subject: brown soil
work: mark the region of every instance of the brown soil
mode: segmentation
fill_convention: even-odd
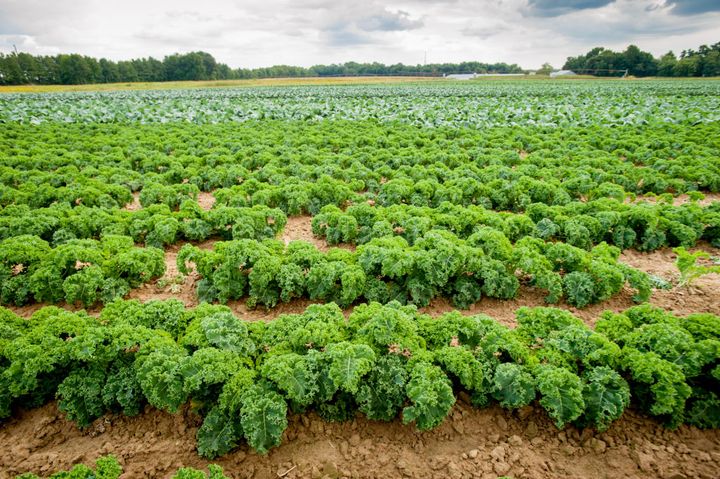
[[[316,237],[312,232],[312,217],[307,215],[289,217],[286,225],[279,239],[287,244],[291,241],[298,240],[303,240],[311,243],[321,251],[325,252],[333,247],[346,249],[351,251],[355,251],[355,245],[349,244],[340,244],[331,246],[322,238]]]
[[[706,196],[702,200],[698,200],[697,203],[700,206],[707,206],[715,202],[720,201],[720,193],[702,192]],[[657,197],[651,196],[637,195],[634,201],[628,198],[625,202],[630,203],[636,203],[634,204],[645,202],[653,204],[657,203]],[[692,202],[687,194],[682,194],[674,197],[673,200],[673,205],[678,206]]]
[[[197,200],[200,207],[205,210],[210,210],[213,206],[215,204],[216,200],[212,192],[202,192],[202,191],[198,194],[198,198]]]
[[[672,431],[630,410],[605,433],[571,428],[559,432],[539,408],[528,407],[511,413],[498,407],[475,409],[462,395],[449,417],[437,429],[423,433],[396,420],[390,423],[370,421],[361,416],[346,423],[327,423],[313,413],[291,416],[281,446],[260,457],[245,445],[215,461],[231,478],[367,478],[390,477],[441,478],[494,478],[503,475],[519,478],[718,478],[720,459],[720,430],[703,431],[686,425]],[[186,409],[175,415],[148,408],[138,417],[106,415],[84,431],[67,421],[53,403],[41,408],[19,412],[0,431],[0,478],[7,478],[27,470],[46,475],[54,470],[68,468],[80,462],[89,464],[100,455],[113,453],[125,468],[123,478],[166,477],[183,465],[203,469],[209,462],[197,456],[195,435],[201,420]]]
[[[129,211],[136,211],[142,209],[142,206],[139,200],[140,194],[140,192],[132,192],[133,200],[122,208],[123,209]]]
[[[704,312],[720,315],[720,274],[710,274],[701,277],[689,287],[675,287],[670,290],[654,290],[650,303],[679,315],[685,315],[693,313]],[[675,264],[676,257],[671,248],[664,248],[650,253],[643,253],[633,250],[627,250],[622,253],[620,260],[628,265],[657,276],[674,283],[678,276],[678,270]],[[701,243],[695,248],[691,248],[690,251],[705,251],[713,256],[720,257],[720,249],[713,247],[706,243]]]

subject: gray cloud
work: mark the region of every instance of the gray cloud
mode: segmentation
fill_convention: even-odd
[[[413,20],[408,13],[403,11],[391,12],[386,10],[380,13],[361,18],[356,23],[359,29],[366,31],[399,31],[410,30],[422,27],[424,23],[420,20]]]
[[[475,37],[480,39],[485,40],[502,33],[508,31],[507,25],[499,24],[492,24],[494,25],[474,26],[468,26],[462,29],[461,32],[464,36]]]
[[[326,32],[325,33],[327,43],[332,46],[342,47],[364,45],[374,43],[374,41],[372,37],[368,35],[355,32],[351,30],[343,28],[339,28],[337,29],[331,29]]]
[[[674,0],[676,1],[666,2],[672,7],[671,12],[678,15],[693,15],[711,12],[716,12],[720,11],[720,1],[716,0]]]
[[[544,17],[552,17],[559,16],[581,10],[601,8],[613,2],[615,0],[529,0],[527,13]]]

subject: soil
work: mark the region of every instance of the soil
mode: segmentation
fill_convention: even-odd
[[[720,315],[720,274],[709,274],[699,278],[688,287],[675,287],[669,290],[654,290],[651,298],[650,303],[679,315],[687,315],[693,313],[705,312]],[[649,253],[644,253],[633,250],[626,250],[621,254],[620,261],[638,269],[657,276],[671,282],[677,281],[678,270],[675,264],[676,257],[671,248],[663,248]],[[720,257],[720,249],[713,247],[707,243],[701,242],[697,247],[688,249],[692,252],[703,250],[714,257]]]
[[[256,455],[246,444],[213,462],[222,466],[229,477],[266,479],[411,477],[416,478],[494,478],[503,475],[519,478],[717,478],[720,471],[720,430],[700,430],[685,425],[672,432],[653,420],[628,411],[604,433],[570,427],[560,432],[539,408],[527,407],[511,413],[500,408],[475,409],[462,396],[444,423],[432,431],[419,433],[412,425],[403,426],[399,419],[389,423],[370,421],[359,415],[354,420],[342,423],[327,423],[313,413],[290,416],[282,445],[265,456]],[[116,456],[124,467],[124,478],[166,478],[180,467],[204,468],[209,462],[197,456],[195,435],[201,420],[186,408],[175,415],[149,408],[137,417],[106,415],[84,431],[68,422],[53,403],[40,408],[18,412],[0,431],[0,478],[4,479],[26,470],[45,475],[54,470],[68,468],[77,463],[91,464],[98,456],[110,453]]]
[[[708,206],[714,202],[720,201],[720,193],[704,192],[705,198],[697,201],[698,206]],[[651,196],[637,195],[634,201],[628,198],[626,202],[635,204],[644,202],[653,204],[657,202],[657,196]],[[690,198],[688,194],[681,194],[673,197],[673,206],[679,206],[691,202]]]
[[[198,198],[197,200],[200,207],[205,210],[210,210],[213,206],[215,204],[216,200],[212,192],[202,192],[202,191],[198,194]]]
[[[140,194],[139,190],[138,192],[132,192],[133,200],[122,208],[125,210],[130,211],[136,211],[142,209],[142,206],[139,199],[140,195]]]
[[[307,215],[293,216],[289,217],[286,225],[280,237],[287,245],[290,241],[299,240],[309,241],[321,251],[325,252],[334,247],[355,251],[355,245],[347,244],[329,245],[324,238],[316,237],[312,232],[312,217]]]

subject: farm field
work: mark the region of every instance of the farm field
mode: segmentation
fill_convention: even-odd
[[[442,81],[441,77],[415,76],[372,76],[304,77],[270,78],[227,80],[207,80],[147,82],[113,83],[74,85],[0,85],[0,93],[89,92],[99,91],[150,90],[163,90],[234,87],[283,86],[332,85],[375,84],[410,83],[426,83],[434,81]]]
[[[491,82],[249,86],[242,88],[0,94],[0,451],[0,479],[28,472],[44,476],[112,454],[97,466],[117,478],[115,459],[126,477],[170,477],[182,467],[222,466],[227,477],[295,478],[348,477],[718,477],[720,454],[720,81],[600,80],[521,81],[495,80]]]

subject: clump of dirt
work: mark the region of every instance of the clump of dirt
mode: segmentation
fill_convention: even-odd
[[[205,210],[210,210],[214,205],[216,201],[213,192],[203,192],[201,191],[198,195],[197,201],[200,207]]]
[[[570,427],[562,431],[558,430],[539,407],[528,407],[512,412],[496,407],[477,409],[469,405],[468,398],[462,394],[445,422],[432,431],[420,432],[412,425],[403,426],[399,419],[389,423],[371,421],[360,415],[345,423],[327,423],[313,413],[291,415],[281,446],[260,457],[245,444],[213,462],[222,466],[229,477],[266,479],[406,477],[429,478],[495,478],[501,475],[537,479],[570,477],[629,478],[716,478],[720,461],[720,430],[704,430],[683,426],[673,431],[633,411],[628,411],[604,433]],[[55,470],[68,468],[77,463],[90,463],[99,456],[111,453],[118,458],[124,469],[124,478],[149,477],[167,477],[181,466],[205,468],[209,462],[197,456],[195,435],[202,420],[186,408],[175,415],[148,408],[138,417],[106,415],[84,431],[66,420],[53,403],[34,410],[21,411],[0,430],[0,478],[8,478],[18,473],[29,471],[46,475]]]
[[[143,208],[142,207],[142,206],[139,199],[140,195],[140,192],[132,192],[132,194],[133,200],[129,203],[125,205],[122,209],[128,211],[137,211]]]
[[[300,216],[290,216],[280,238],[287,245],[290,241],[299,240],[308,241],[321,251],[325,252],[334,247],[355,251],[355,245],[351,244],[347,244],[329,245],[326,240],[315,236],[312,231],[312,216],[304,215]]]

